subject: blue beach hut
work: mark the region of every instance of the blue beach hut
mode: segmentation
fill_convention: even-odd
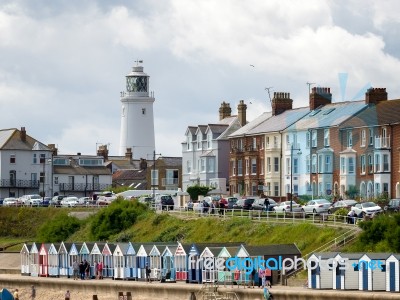
[[[153,245],[153,246],[149,254],[149,263],[151,270],[150,278],[154,280],[161,280],[162,265],[161,260],[162,260],[161,255],[161,253],[165,250],[166,246],[162,245]]]
[[[88,243],[87,246],[88,247],[90,251],[89,258],[92,277],[95,278],[97,275],[96,267],[101,260],[101,263],[103,259],[101,250],[104,246],[105,243],[95,242],[97,243]]]
[[[129,241],[128,243],[117,243],[115,249],[113,253],[114,269],[114,279],[133,279],[135,278],[133,269],[135,268],[135,252],[132,245]]]
[[[139,248],[136,255],[137,267],[137,279],[140,280],[145,280],[146,278],[146,265],[147,265],[151,268],[150,262],[149,259],[149,254],[153,246],[154,245],[146,244],[142,244]]]
[[[59,277],[59,255],[57,247],[58,249],[60,245],[61,244],[55,244],[51,243],[48,249],[48,276],[55,277]]]
[[[188,282],[191,283],[201,283],[202,281],[202,265],[200,259],[200,255],[202,251],[203,251],[205,247],[204,245],[200,245],[192,244],[189,249],[188,256]]]
[[[8,289],[2,288],[4,289],[0,290],[0,300],[14,300],[14,298],[10,291],[6,290]]]
[[[106,278],[114,278],[114,272],[113,257],[113,253],[115,250],[116,246],[117,245],[113,244],[106,243],[102,251],[103,263],[103,277]]]
[[[81,246],[81,244],[79,243],[73,243],[69,244],[65,244],[66,247],[68,252],[68,277],[73,276],[73,262],[76,261],[79,263],[81,261],[79,255],[79,250],[78,250]]]
[[[166,246],[162,254],[161,255],[162,262],[161,271],[161,276],[167,280],[165,281],[175,281],[176,275],[175,267],[174,256],[177,246],[175,245],[168,245],[170,246]]]
[[[70,265],[69,264],[69,257],[67,247],[65,243],[63,242],[62,241],[58,249],[58,253],[59,269],[59,276],[69,276],[69,273],[68,273]]]
[[[386,260],[386,291],[395,292],[399,292],[400,290],[400,275],[399,277],[400,269],[400,265],[399,261],[400,259],[400,255],[398,254],[391,254]]]

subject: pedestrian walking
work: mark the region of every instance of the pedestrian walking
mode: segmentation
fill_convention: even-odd
[[[32,285],[31,288],[31,300],[32,300],[36,299],[36,290],[34,285]]]
[[[65,294],[65,300],[70,300],[70,293],[68,289]]]
[[[83,280],[85,279],[85,266],[82,260],[79,265],[79,267],[80,279]]]
[[[150,283],[151,283],[150,277],[151,271],[150,266],[149,268],[148,264],[146,264],[146,270],[145,268],[146,277],[146,281]]]
[[[78,264],[77,260],[74,260],[72,267],[73,267],[73,278],[74,280],[78,280],[79,276],[79,262]]]
[[[19,296],[18,289],[15,289],[14,293],[13,294],[14,300],[19,300]]]

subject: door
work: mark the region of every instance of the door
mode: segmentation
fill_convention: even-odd
[[[341,270],[341,266],[338,264],[337,263],[336,270],[336,289],[342,289],[341,283],[342,271],[344,270]]]
[[[396,272],[395,266],[395,262],[390,262],[389,265],[389,285],[390,291],[395,291],[396,287],[395,286],[395,270]]]
[[[367,263],[361,263],[362,281],[363,279],[362,289],[364,290],[368,290],[368,268]]]

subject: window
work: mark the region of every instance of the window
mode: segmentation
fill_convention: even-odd
[[[59,184],[59,180],[58,176],[55,176],[54,179],[54,184],[57,184],[55,185]]]
[[[310,163],[311,163],[310,159],[310,155],[307,155],[306,158],[306,173],[308,173],[309,175],[310,171],[310,166],[311,168]]]
[[[186,166],[187,164],[187,173],[191,173],[191,161],[187,161]]]
[[[252,183],[252,196],[253,196],[257,195],[258,189],[258,185],[256,183]]]
[[[33,184],[36,184],[37,182],[37,173],[31,173],[31,180]]]
[[[274,136],[273,140],[274,138],[274,145],[273,143],[274,148],[278,148],[279,147],[278,136]]]
[[[293,158],[293,172],[294,174],[298,174],[299,173],[298,168],[298,158]]]
[[[12,154],[11,156],[10,154],[10,162],[11,164],[15,164],[16,162],[16,156]]]
[[[373,173],[373,158],[371,154],[369,154],[368,157],[368,173]]]
[[[236,176],[236,168],[235,161],[231,161],[231,164],[232,176]]]
[[[249,159],[245,159],[245,166],[246,170],[244,171],[246,171],[246,175],[248,175],[250,170],[250,166],[249,163],[250,165]]]
[[[205,172],[205,159],[201,159],[200,164],[201,162],[200,170],[201,172]]]
[[[261,166],[260,174],[264,174],[264,159],[260,159],[260,168]]]
[[[207,163],[208,161],[208,172],[214,172],[215,170],[215,158],[213,157],[209,157]]]
[[[323,160],[322,162],[323,157],[322,155],[318,155],[318,173],[322,173],[323,171]]]
[[[271,173],[271,158],[269,157],[267,157],[267,173]]]
[[[201,138],[201,134],[199,133],[197,137],[197,150],[201,150],[202,148]]]
[[[212,135],[210,132],[207,136],[207,147],[208,149],[212,148]]]
[[[279,196],[279,183],[275,182],[274,183],[274,196]]]
[[[269,137],[266,137],[266,143],[268,150],[270,147]]]
[[[237,164],[238,166],[238,173],[236,173],[240,176],[243,175],[243,167],[242,162],[243,162],[242,160],[238,160]]]
[[[253,138],[253,141],[252,146],[253,150],[256,150],[257,148],[257,142],[256,138]]]
[[[349,157],[348,160],[348,173],[350,174],[354,174],[355,170],[354,159],[353,157]]]
[[[361,132],[361,147],[365,147],[366,139],[366,132],[364,128]]]
[[[346,174],[346,170],[345,157],[341,157],[340,160],[340,174]]]
[[[310,148],[310,144],[311,136],[309,131],[307,131],[306,136],[306,148],[308,149]]]
[[[317,131],[315,130],[313,131],[312,132],[312,147],[317,147]]]
[[[243,143],[242,139],[238,139],[240,140],[237,140],[237,149],[241,151],[243,150]]]
[[[256,158],[252,158],[251,163],[251,173],[253,174],[257,174],[257,163]]]
[[[33,155],[33,164],[37,164],[37,155],[35,152]]]
[[[331,173],[332,171],[332,162],[331,158],[332,159],[331,155],[325,155],[325,168],[324,172],[327,173]]]
[[[324,145],[325,147],[329,147],[330,143],[329,142],[329,137],[330,139],[329,134],[329,129],[324,129]]]
[[[389,155],[387,154],[383,154],[383,171],[385,172],[389,171]]]
[[[190,150],[190,146],[191,142],[190,136],[187,136],[187,150]]]
[[[290,164],[290,158],[286,158],[286,174],[289,174],[287,175],[291,174],[290,167],[291,167]]]
[[[374,132],[373,128],[369,128],[369,145],[373,145]]]
[[[352,145],[352,132],[353,131],[349,130],[347,132],[347,147],[352,147],[353,143]]]
[[[380,156],[379,154],[375,154],[375,172],[379,172],[381,171],[380,166]]]
[[[279,159],[278,157],[274,157],[274,172],[279,172]]]
[[[298,186],[299,185],[295,184],[293,186],[293,192],[294,194],[298,194]]]
[[[316,173],[317,169],[316,170],[317,165],[316,167],[317,163],[317,157],[314,153],[312,156],[312,173]]]
[[[157,186],[158,184],[158,170],[151,170],[151,185],[153,186]]]
[[[142,108],[142,115],[145,115],[146,113],[146,108]]]
[[[360,158],[361,174],[365,174],[366,168],[365,155],[361,155]]]
[[[290,144],[289,134],[287,134],[286,137],[286,144]]]

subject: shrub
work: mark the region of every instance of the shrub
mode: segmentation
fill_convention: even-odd
[[[37,238],[39,242],[48,242],[52,243],[56,242],[60,242],[67,239],[70,235],[79,230],[81,223],[77,218],[73,217],[67,215],[67,213],[61,213],[63,214],[58,214],[55,218],[49,221],[42,225],[39,229]]]

